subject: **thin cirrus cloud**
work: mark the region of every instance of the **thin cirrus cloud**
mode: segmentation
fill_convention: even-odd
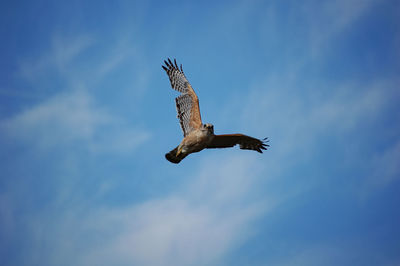
[[[400,138],[394,144],[381,152],[376,153],[371,160],[372,169],[371,174],[368,178],[361,192],[361,197],[366,197],[375,191],[380,191],[384,188],[399,180],[400,178],[400,167],[398,162],[398,158],[400,158]]]
[[[305,12],[307,15],[307,22],[310,29],[310,39],[311,55],[316,56],[322,56],[321,52],[331,43],[335,41],[334,38],[350,27],[352,27],[357,20],[370,11],[377,2],[373,0],[363,1],[358,0],[354,1],[350,1],[336,0],[337,1],[319,2],[319,12],[315,12],[315,3],[311,1],[303,7]]]
[[[132,150],[138,145],[146,141],[150,137],[149,133],[144,130],[133,127],[121,118],[112,115],[106,110],[96,105],[89,93],[82,90],[66,93],[62,93],[51,98],[16,115],[1,122],[2,129],[12,138],[17,138],[25,141],[40,149],[64,145],[77,141],[87,145],[87,148],[94,151],[127,151]]]
[[[25,59],[20,62],[20,74],[22,78],[32,82],[44,81],[48,76],[49,72],[55,70],[65,75],[67,73],[71,71],[71,65],[76,58],[83,52],[90,47],[95,44],[95,39],[88,35],[84,35],[67,38],[54,35],[50,44],[50,46],[46,53],[41,55],[39,58],[33,58]]]
[[[13,90],[6,91],[8,95],[16,96],[27,95],[41,95],[35,105],[29,107],[0,122],[1,128],[10,137],[19,139],[33,144],[38,148],[46,148],[78,141],[92,151],[99,152],[128,152],[149,139],[150,133],[122,117],[111,114],[107,108],[96,101],[93,92],[111,71],[118,68],[129,58],[136,53],[123,41],[116,43],[113,48],[99,58],[90,58],[99,62],[95,66],[81,71],[75,67],[83,63],[81,57],[90,54],[90,48],[94,48],[98,43],[94,37],[88,34],[82,34],[72,37],[63,37],[53,34],[48,51],[34,58],[23,59],[20,63],[19,75],[26,81],[32,84],[36,88],[32,91],[25,90],[20,92]],[[54,74],[62,84],[61,91],[49,97],[44,94],[57,90],[52,82]],[[139,86],[142,91],[146,86],[148,76],[144,75],[142,79],[137,82],[135,86]]]
[[[357,146],[365,142],[373,141],[373,137],[387,133],[381,130],[379,125],[396,105],[396,100],[399,96],[396,88],[397,81],[389,80],[377,80],[368,84],[354,80],[345,81],[342,84],[316,81],[311,81],[309,85],[299,74],[293,79],[283,83],[272,77],[251,87],[248,98],[244,102],[244,106],[240,116],[242,123],[249,127],[256,124],[259,117],[263,117],[263,122],[256,130],[264,129],[273,142],[272,148],[279,147],[274,153],[275,157],[270,159],[277,163],[271,165],[270,171],[278,170],[273,167],[283,160],[289,163],[298,163],[302,160],[313,160],[315,152],[319,152],[321,146],[326,145],[327,138],[339,143],[335,150],[347,164],[358,163],[361,158],[369,165],[373,165],[373,170],[366,174],[366,178],[359,181],[359,185],[366,188],[360,193],[365,197],[379,191],[380,186],[388,186],[396,180],[398,175],[398,168],[394,158],[397,153],[397,145],[376,152],[365,158],[359,154]],[[301,94],[299,88],[318,87],[322,91],[306,96]],[[360,133],[360,128],[371,128],[375,131],[367,131]],[[391,130],[398,130],[397,125],[390,125]],[[293,156],[299,156],[303,159],[292,160]]]
[[[33,232],[49,231],[44,237],[36,239],[45,246],[52,247],[52,252],[43,265],[107,265],[111,264],[122,265],[140,264],[145,265],[217,265],[224,256],[256,232],[252,224],[261,216],[275,208],[279,202],[248,196],[260,193],[259,182],[261,177],[260,165],[236,156],[231,156],[218,163],[227,167],[211,174],[206,170],[217,162],[212,158],[204,159],[191,178],[194,182],[187,182],[171,194],[164,197],[155,198],[125,206],[109,208],[104,206],[93,207],[86,209],[76,205],[66,213],[57,211],[48,215],[45,223],[32,219]],[[26,255],[34,261],[35,253],[40,252],[39,246],[34,244],[32,249]],[[258,174],[248,176],[248,172],[257,170]],[[204,198],[206,192],[210,192],[210,197]],[[53,226],[44,228],[49,222]],[[216,190],[221,192],[217,196]],[[82,234],[87,237],[82,239]]]

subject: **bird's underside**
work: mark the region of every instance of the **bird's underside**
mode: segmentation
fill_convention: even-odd
[[[227,148],[239,145],[240,149],[254,150],[260,153],[269,147],[267,138],[261,140],[256,138],[241,134],[233,134],[215,135],[213,125],[209,124],[203,124],[201,118],[198,98],[196,94],[185,76],[181,64],[179,68],[175,60],[172,62],[169,58],[162,67],[166,72],[169,78],[172,88],[182,93],[175,99],[176,103],[177,114],[183,133],[184,137],[181,143],[174,149],[165,155],[166,159],[173,163],[178,163],[191,153],[198,152],[206,148]]]

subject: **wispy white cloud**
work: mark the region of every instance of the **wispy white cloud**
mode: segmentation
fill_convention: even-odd
[[[268,170],[274,177],[282,172],[281,162],[284,161],[287,169],[294,164],[312,163],[316,153],[326,153],[321,145],[327,145],[327,141],[334,140],[344,144],[337,147],[335,151],[341,159],[348,158],[348,163],[355,162],[358,157],[349,146],[361,144],[363,141],[367,147],[371,141],[359,128],[367,128],[379,122],[395,104],[394,99],[399,97],[396,82],[392,80],[378,80],[373,83],[365,84],[359,82],[327,83],[322,84],[314,80],[305,88],[303,79],[300,75],[294,74],[292,79],[281,81],[272,77],[251,87],[248,98],[242,102],[243,106],[240,111],[236,105],[226,113],[241,113],[240,120],[242,125],[249,131],[257,135],[268,135],[271,141],[271,151],[274,155],[270,158],[271,164]],[[381,162],[372,156],[364,159],[371,163],[379,165],[379,171],[388,174],[383,179],[387,180],[387,185],[398,173],[394,161],[397,154],[395,148],[385,154]],[[310,94],[306,91],[308,86],[321,87],[321,91]],[[368,178],[366,177],[357,181],[360,186],[364,185]],[[326,177],[320,177],[317,182],[322,182],[332,173],[325,173]],[[392,170],[383,171],[385,167]],[[309,187],[314,185],[308,182]],[[392,166],[385,165],[387,163]]]
[[[380,154],[374,158],[375,171],[376,181],[380,182],[382,185],[386,185],[396,180],[400,179],[400,166],[398,162],[398,158],[400,158],[400,139],[398,139],[396,143],[392,143],[394,144],[388,148],[381,154]]]
[[[393,95],[394,89],[394,85],[383,82],[367,85],[353,84],[353,83],[336,86],[325,84],[325,86],[332,86],[327,96],[325,88],[322,93],[316,93],[312,95],[302,95],[301,88],[295,89],[299,84],[279,84],[279,82],[272,80],[268,80],[263,84],[254,85],[244,106],[241,118],[246,125],[256,125],[264,131],[267,130],[273,134],[279,136],[278,140],[284,138],[285,151],[296,149],[302,149],[320,136],[335,133],[345,132],[354,129],[369,118],[376,118],[386,105]],[[354,89],[360,86],[365,86],[363,90]],[[263,123],[258,123],[260,117],[263,117]]]
[[[134,60],[140,53],[138,48],[136,47],[137,45],[128,38],[120,37],[110,48],[108,53],[102,56],[102,60],[99,65],[94,67],[94,71],[97,79],[100,79],[120,66],[120,65],[129,60]]]
[[[64,139],[88,138],[92,136],[94,129],[100,125],[105,123],[111,119],[103,110],[91,110],[91,100],[88,94],[82,91],[67,94],[62,93],[26,110],[3,122],[2,125],[15,136],[27,138],[42,138],[47,139],[53,135],[58,141]],[[37,134],[32,133],[37,132]]]
[[[208,158],[201,163],[192,174],[188,174],[187,183],[169,195],[122,207],[93,206],[87,209],[81,204],[72,208],[68,212],[52,213],[44,220],[41,214],[37,223],[32,219],[31,224],[36,235],[33,239],[43,245],[32,244],[33,248],[28,255],[48,253],[51,248],[48,264],[69,265],[218,265],[225,255],[250,237],[256,231],[253,225],[257,218],[274,208],[278,202],[268,201],[263,197],[253,196],[260,193],[259,183],[261,179],[260,172],[251,172],[255,169],[259,169],[260,165],[245,159],[233,156],[216,163],[214,158]],[[215,170],[210,172],[210,167]],[[35,258],[40,261],[40,257]]]
[[[88,35],[75,36],[71,38],[63,37],[56,35],[54,35],[50,47],[45,54],[41,55],[39,58],[21,59],[20,72],[22,77],[27,80],[32,82],[36,82],[38,78],[43,77],[43,74],[47,76],[49,71],[56,69],[58,72],[63,73],[70,72],[70,63],[80,54],[95,43],[94,38]]]
[[[145,89],[150,78],[149,70],[145,66],[137,67],[144,60],[136,42],[131,39],[132,37],[128,34],[121,36],[110,44],[99,42],[92,34],[82,34],[73,37],[54,35],[53,36],[45,53],[40,54],[34,57],[20,58],[19,62],[20,68],[18,74],[22,80],[27,81],[33,85],[34,89],[30,91],[26,90],[18,92],[11,88],[0,90],[0,93],[6,94],[10,96],[28,96],[35,97],[38,95],[42,96],[46,93],[62,90],[66,91],[71,90],[76,90],[80,87],[85,87],[90,91],[103,86],[102,83],[110,84],[110,77],[115,79],[115,70],[127,71],[131,70],[131,74],[124,77],[126,86],[121,87],[122,82],[118,79],[119,92],[123,92],[127,93],[127,86],[132,93],[141,94]],[[98,53],[98,49],[102,49],[102,54]],[[63,86],[59,87],[60,82]],[[117,89],[113,87],[109,89]]]
[[[88,264],[106,265],[110,263],[123,262],[122,264],[165,265],[194,265],[216,263],[228,251],[237,244],[241,237],[245,238],[250,230],[246,228],[257,213],[258,209],[234,208],[236,212],[219,213],[217,208],[207,204],[197,206],[190,204],[187,199],[177,198],[167,198],[157,201],[151,201],[131,209],[124,210],[119,215],[112,212],[102,213],[100,217],[115,216],[120,216],[121,220],[112,222],[104,225],[103,229],[119,223],[122,227],[120,232],[103,247],[98,250],[89,251],[88,255],[83,258],[83,265]]]
[[[61,93],[38,104],[16,115],[1,122],[0,127],[11,138],[16,138],[30,143],[41,149],[64,145],[76,141],[80,141],[90,149],[94,151],[124,151],[135,148],[138,145],[148,139],[149,134],[144,130],[130,126],[121,118],[116,117],[112,115],[105,109],[97,105],[93,100],[89,93],[84,90],[80,90],[67,93]]]
[[[368,163],[370,171],[370,175],[366,177],[365,183],[363,185],[358,191],[361,198],[363,200],[367,199],[370,195],[378,191],[382,191],[384,189],[388,186],[400,179],[400,167],[398,162],[398,158],[400,158],[400,138],[398,140],[382,151],[377,151],[369,161]]]
[[[323,51],[327,44],[334,42],[335,38],[355,24],[359,19],[370,10],[377,1],[373,0],[364,1],[362,0],[351,1],[335,0],[336,1],[320,2],[316,5],[314,1],[311,1],[304,5],[303,8],[305,14],[308,22],[307,27],[309,27],[311,50],[311,55],[317,56]]]

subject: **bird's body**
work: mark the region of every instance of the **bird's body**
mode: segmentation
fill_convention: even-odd
[[[207,147],[207,145],[211,143],[214,137],[214,134],[210,130],[206,128],[205,129],[201,128],[203,129],[198,129],[194,130],[191,132],[185,137],[184,138],[179,146],[179,149],[181,149],[183,153],[191,153],[198,152],[202,150]]]
[[[213,132],[212,126],[210,128],[206,126],[210,124],[202,125],[201,129],[196,129],[192,131],[185,137],[183,139],[179,145],[175,149],[170,152],[166,154],[166,157],[169,161],[174,162],[178,161],[179,162],[189,154],[198,152],[206,148],[213,140],[215,136]]]
[[[167,73],[171,83],[172,88],[182,93],[176,99],[176,104],[178,116],[182,130],[184,134],[184,138],[178,146],[165,155],[166,159],[173,163],[178,163],[188,155],[192,153],[198,152],[206,148],[223,148],[232,147],[237,144],[239,144],[241,149],[245,149],[254,150],[262,153],[269,145],[265,143],[266,139],[261,140],[240,134],[214,135],[214,128],[212,124],[203,124],[201,118],[198,97],[183,73],[182,66],[178,67],[175,59],[173,64],[169,58],[168,61],[164,61],[167,66],[162,66]]]

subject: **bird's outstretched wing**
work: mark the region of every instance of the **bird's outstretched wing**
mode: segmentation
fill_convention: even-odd
[[[240,149],[254,150],[262,154],[262,150],[265,150],[270,146],[266,143],[268,142],[267,138],[260,140],[246,135],[240,134],[227,134],[225,135],[215,135],[214,139],[213,140],[207,147],[208,148],[225,148],[232,147],[238,144],[240,145]]]
[[[202,123],[201,118],[198,98],[196,94],[184,74],[181,64],[179,69],[175,59],[173,63],[169,58],[168,61],[164,61],[166,66],[161,66],[166,72],[169,78],[171,85],[173,89],[178,91],[182,94],[176,98],[177,117],[178,117],[184,136],[188,134],[194,129],[199,129]]]

